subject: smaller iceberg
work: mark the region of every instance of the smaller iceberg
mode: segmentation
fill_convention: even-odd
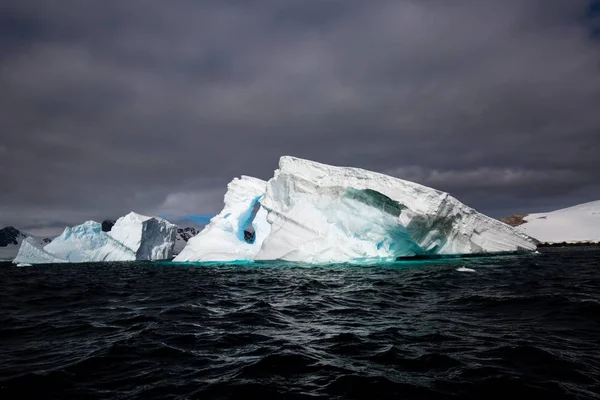
[[[17,255],[13,262],[15,264],[24,266],[37,263],[41,264],[50,263],[66,263],[67,261],[59,258],[51,254],[43,249],[33,237],[28,237],[22,241]]]
[[[177,229],[176,225],[170,223],[163,219],[145,216],[131,212],[117,221],[110,232],[103,232],[101,223],[91,221],[72,227],[67,227],[61,235],[42,248],[37,246],[34,240],[29,238],[22,242],[17,256],[12,262],[16,264],[38,264],[70,262],[74,263],[112,261],[163,260],[171,258]]]

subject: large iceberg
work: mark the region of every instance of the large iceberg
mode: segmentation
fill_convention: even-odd
[[[308,263],[368,263],[421,255],[454,255],[499,253],[535,250],[537,242],[507,225],[477,212],[446,193],[422,185],[385,175],[356,168],[330,166],[297,158],[284,156],[280,159],[279,168],[263,190],[259,180],[246,177],[235,179],[228,187],[223,211],[196,237],[190,240],[182,253],[173,261],[211,261],[278,260]],[[256,236],[251,244],[243,235],[244,226],[255,225]]]
[[[32,240],[23,240],[17,256],[13,262],[19,264],[39,264],[63,262],[74,262],[128,261],[143,260],[162,260],[171,258],[175,240],[176,226],[162,219],[143,216],[135,213],[131,213],[119,219],[110,232],[104,232],[100,223],[93,221],[88,221],[80,225],[65,228],[62,234],[42,248],[37,247]]]
[[[228,189],[224,199],[225,206],[219,214],[211,219],[210,223],[197,235],[190,239],[184,249],[174,260],[175,262],[192,261],[252,261],[259,251],[263,242],[270,232],[270,225],[266,220],[267,214],[264,208],[260,207],[260,200],[264,196],[266,188],[266,181],[242,175],[241,179],[236,178],[228,184]]]
[[[267,221],[271,224],[271,231],[255,259],[260,260],[278,259],[313,263],[391,261],[401,257],[420,255],[450,255],[510,252],[536,249],[534,241],[505,224],[477,212],[446,193],[422,185],[385,175],[356,168],[335,167],[291,157],[282,157],[276,174],[268,183],[266,193],[260,204],[268,211]]]

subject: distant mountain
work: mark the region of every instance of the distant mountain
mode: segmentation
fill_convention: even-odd
[[[600,242],[600,200],[599,200],[545,213],[525,214],[516,214],[507,218],[501,219],[501,221],[515,227],[518,230],[544,243],[552,244],[557,243],[595,243]]]
[[[10,245],[19,245],[22,240],[28,236],[24,234],[17,229],[11,226],[0,229],[0,247],[6,247]]]
[[[9,226],[4,228],[0,229],[0,260],[12,260],[16,257],[19,248],[22,241],[29,236],[12,226]],[[49,238],[44,238],[33,236],[32,237],[40,242],[42,246],[47,244],[53,239]]]
[[[173,254],[176,255],[180,253],[186,245],[188,240],[192,237],[197,235],[201,230],[194,227],[186,227],[182,228],[178,228],[177,231],[176,241],[174,247]]]
[[[204,221],[194,218],[184,217],[182,218],[165,218],[170,222],[182,228],[186,227],[195,228],[198,232],[202,230],[206,225],[210,221]]]

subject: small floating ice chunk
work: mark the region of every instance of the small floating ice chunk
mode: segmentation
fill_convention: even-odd
[[[32,264],[26,263],[19,263],[15,266],[20,267],[28,267],[32,266]]]
[[[473,269],[469,268],[462,266],[464,267],[460,267],[456,269],[456,271],[461,272],[477,272]]]

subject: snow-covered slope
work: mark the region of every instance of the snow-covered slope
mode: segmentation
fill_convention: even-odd
[[[162,260],[171,259],[177,232],[177,226],[163,219],[154,217],[149,217],[132,212],[118,219],[108,234],[115,239],[134,251],[136,260]]]
[[[292,157],[282,157],[274,177],[264,186],[264,182],[254,178],[235,179],[229,184],[223,211],[197,236],[191,240],[175,261],[283,260],[310,263],[328,263],[337,262],[360,263],[395,260],[399,257],[429,254],[453,255],[457,254],[494,253],[535,250],[537,242],[509,226],[479,213],[445,193],[414,183],[357,168],[335,167]],[[244,239],[244,232],[249,225],[255,228],[255,241]]]
[[[102,225],[94,221],[88,221],[80,225],[65,229],[61,235],[44,247],[45,251],[58,258],[72,262],[126,261],[131,261],[136,259],[134,251],[126,246],[122,243],[114,239],[102,231]],[[25,262],[32,263],[38,263],[38,261],[34,260]]]
[[[600,200],[546,213],[529,214],[522,219],[526,222],[515,228],[537,239],[542,242],[552,243],[569,242],[567,243],[584,242],[600,242]]]
[[[266,181],[242,175],[241,179],[236,178],[228,184],[228,190],[224,199],[225,206],[219,214],[211,219],[210,223],[196,236],[190,239],[184,249],[173,261],[179,262],[186,261],[243,261],[252,260],[261,247],[263,241],[268,235],[270,231],[270,226],[266,221],[266,211],[260,207],[259,201],[265,192]],[[246,241],[245,232],[249,229],[254,231],[254,240]]]
[[[22,241],[17,254],[13,261],[16,264],[31,264],[60,263],[64,263],[69,261],[58,258],[41,248],[37,240],[31,237],[28,237]]]

